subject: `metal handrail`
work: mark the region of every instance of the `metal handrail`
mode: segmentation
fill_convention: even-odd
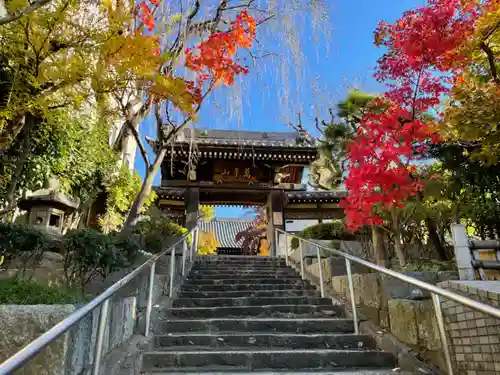
[[[97,341],[94,352],[94,359],[91,375],[99,375],[100,361],[107,317],[109,308],[109,300],[119,291],[128,284],[146,269],[150,267],[150,272],[146,314],[145,336],[149,335],[152,308],[153,290],[154,283],[156,262],[163,256],[170,252],[171,256],[170,269],[170,283],[169,296],[172,297],[174,277],[176,248],[179,244],[183,243],[182,266],[181,271],[183,276],[185,276],[187,256],[186,252],[189,251],[189,261],[192,262],[194,258],[193,254],[196,250],[198,238],[198,228],[195,227],[171,246],[148,260],[115,283],[85,305],[70,315],[33,341],[15,354],[0,364],[0,375],[6,375],[11,374],[16,370],[20,368],[27,362],[34,357],[43,349],[78,323],[95,309],[101,306],[97,336]],[[192,233],[191,247],[188,251],[187,240]]]
[[[323,269],[319,249],[325,250],[335,255],[343,257],[346,263],[347,274],[354,326],[355,333],[359,333],[359,329],[357,315],[357,309],[355,300],[351,261],[357,263],[374,270],[425,290],[431,293],[439,331],[441,343],[445,357],[448,373],[449,375],[453,375],[454,371],[452,362],[450,349],[444,326],[444,320],[440,302],[440,296],[444,297],[493,317],[500,319],[500,310],[494,307],[450,291],[397,272],[393,271],[352,255],[340,251],[335,249],[329,248],[279,229],[275,229],[277,242],[279,247],[279,233],[285,234],[285,262],[289,264],[288,242],[288,237],[297,238],[299,242],[300,270],[302,278],[305,279],[303,252],[303,243],[307,243],[316,247],[320,281],[321,297],[325,296],[323,281]]]

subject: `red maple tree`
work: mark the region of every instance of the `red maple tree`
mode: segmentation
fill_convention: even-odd
[[[234,81],[235,74],[248,74],[248,68],[239,64],[235,56],[238,49],[251,47],[256,35],[256,22],[254,18],[248,15],[247,11],[242,11],[232,23],[231,28],[227,31],[212,34],[209,38],[194,49],[186,48],[186,67],[199,73],[198,78],[200,84],[208,80],[214,79],[216,83],[223,83],[230,86]]]
[[[378,81],[386,83],[389,89],[380,100],[380,105],[386,108],[383,113],[370,113],[363,117],[358,131],[349,148],[347,157],[349,173],[345,181],[348,197],[343,203],[346,213],[348,226],[353,230],[365,225],[383,225],[382,213],[401,207],[422,188],[423,183],[419,170],[419,164],[430,144],[438,140],[432,124],[423,115],[438,104],[441,97],[449,91],[450,75],[458,69],[461,58],[455,51],[472,31],[477,12],[474,2],[463,2],[459,0],[430,0],[427,6],[408,11],[394,24],[381,22],[375,33],[375,44],[385,46],[388,50],[379,60],[375,76]]]

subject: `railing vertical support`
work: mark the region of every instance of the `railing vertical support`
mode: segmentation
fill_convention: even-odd
[[[96,344],[94,350],[94,360],[92,368],[92,375],[99,375],[103,345],[104,338],[106,326],[107,318],[109,307],[109,298],[103,302],[100,309],[98,330],[97,333],[97,339]]]
[[[153,263],[150,268],[149,283],[148,293],[147,300],[147,306],[145,322],[145,336],[148,337],[150,328],[151,317],[153,302],[154,283],[155,277],[155,273],[156,263]]]
[[[352,315],[354,327],[354,333],[357,334],[359,333],[358,321],[357,314],[357,310],[355,298],[354,287],[352,271],[350,259],[346,258],[345,259],[347,273],[348,283],[350,297],[352,309]]]
[[[275,246],[274,244],[275,249],[274,252],[275,257],[279,257],[279,252],[280,248],[279,244],[280,244],[279,238],[279,234],[277,229],[275,229],[274,232],[274,240]]]
[[[197,228],[193,233],[193,257],[196,258],[197,250],[198,250],[199,234],[199,228]]]
[[[448,375],[453,375],[454,373],[453,365],[451,357],[450,347],[448,344],[445,328],[443,314],[441,307],[440,300],[440,296],[434,293],[431,293],[436,317],[437,321],[440,338],[442,349],[444,353],[447,369]]]
[[[287,232],[285,235],[285,261],[287,266],[289,266],[289,251],[288,245],[289,247],[289,237]]]
[[[195,234],[196,230],[192,232],[191,237],[191,243],[189,249],[189,262],[192,263],[193,261],[193,254],[195,239]]]
[[[303,251],[303,243],[301,239],[299,237],[299,246],[300,264],[300,269],[302,280],[305,280],[306,277],[305,276],[304,266]]]
[[[173,295],[174,274],[175,266],[176,246],[174,246],[171,251],[170,268],[170,274],[169,293],[169,297],[172,297]]]
[[[319,246],[316,246],[317,253],[317,257],[319,270],[320,288],[321,296],[322,298],[325,297],[324,288],[323,267],[320,253],[320,249]]]
[[[187,245],[187,238],[183,243],[182,259],[182,263],[181,274],[184,278],[185,275],[186,269],[186,264],[188,248]]]

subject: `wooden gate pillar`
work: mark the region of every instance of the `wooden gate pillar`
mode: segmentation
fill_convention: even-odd
[[[285,196],[283,191],[274,191],[269,194],[268,199],[266,210],[267,222],[267,237],[270,248],[269,252],[270,256],[278,256],[278,250],[276,238],[275,233],[275,229],[279,229],[284,230],[284,218],[283,209]]]
[[[188,188],[185,193],[186,220],[185,223],[186,228],[189,230],[193,229],[198,223],[199,211],[199,188]]]

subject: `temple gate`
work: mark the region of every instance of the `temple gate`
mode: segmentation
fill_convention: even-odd
[[[158,197],[158,205],[163,212],[190,229],[197,225],[200,205],[265,206],[267,221],[267,239],[270,244],[275,244],[274,229],[285,229],[285,220],[308,218],[314,217],[318,219],[343,217],[343,210],[338,206],[340,195],[330,192],[306,192],[307,185],[303,183],[304,169],[316,158],[318,144],[298,132],[274,132],[232,131],[193,129],[183,129],[171,145],[161,169],[161,186],[155,188]],[[273,245],[270,255],[278,255]]]

